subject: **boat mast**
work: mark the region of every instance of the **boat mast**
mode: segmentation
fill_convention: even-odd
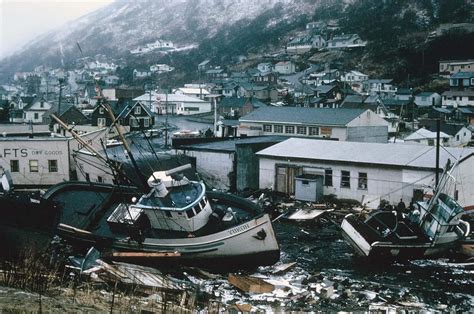
[[[118,119],[116,119],[112,110],[112,109],[109,104],[105,103],[100,103],[101,107],[102,105],[108,113],[117,132],[123,144],[123,146],[131,160],[132,164],[136,171],[139,178],[142,190],[146,192],[148,191],[148,184],[146,179],[142,172],[141,172],[129,146],[120,128],[120,124]]]
[[[435,187],[438,187],[439,181],[439,169],[440,141],[440,119],[437,119],[436,122],[436,160]]]

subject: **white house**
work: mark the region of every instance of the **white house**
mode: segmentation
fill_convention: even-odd
[[[27,122],[38,123],[42,123],[43,115],[51,108],[51,104],[47,102],[42,98],[41,98],[24,107],[24,121]]]
[[[166,64],[157,64],[150,66],[150,71],[153,72],[161,73],[170,72],[174,70],[174,67],[172,67]]]
[[[430,146],[437,146],[437,133],[424,128],[420,128],[403,139],[407,143],[417,143]],[[440,132],[440,139],[441,141],[440,146],[449,146],[448,143],[451,137],[447,133]]]
[[[201,87],[180,87],[174,91],[174,94],[178,94],[196,98],[201,99],[203,99],[211,93],[205,88]]]
[[[364,89],[368,94],[373,95],[389,95],[393,96],[397,91],[397,87],[395,87],[392,83],[393,79],[370,79],[364,82]]]
[[[344,35],[339,35],[335,36],[330,40],[327,41],[327,49],[331,49],[352,48],[365,47],[367,43],[367,42],[361,40],[361,38],[356,34],[342,34]]]
[[[257,66],[258,71],[262,72],[263,73],[267,72],[271,72],[273,68],[273,67],[272,63],[271,63],[265,62],[267,63],[259,63]]]
[[[353,141],[386,142],[388,138],[388,122],[381,118],[375,113],[368,109],[315,108],[293,107],[276,107],[270,106],[259,108],[240,118],[238,132],[238,136],[279,135],[306,137],[314,137],[335,139],[341,141]]]
[[[212,108],[211,103],[207,101],[181,94],[163,94],[152,92],[151,94],[147,93],[132,100],[142,102],[151,108],[151,111],[158,114],[166,114],[189,115],[211,112]]]
[[[422,92],[414,96],[414,103],[419,107],[440,106],[441,104],[441,95],[435,92]]]
[[[133,74],[133,78],[136,79],[143,79],[151,76],[151,72],[150,71],[146,71],[142,70],[134,69]]]
[[[432,146],[385,143],[364,143],[332,141],[298,138],[292,138],[262,150],[256,154],[260,157],[259,166],[259,185],[261,189],[270,189],[291,195],[295,194],[295,177],[304,174],[320,175],[324,178],[323,191],[325,195],[334,194],[337,198],[352,199],[359,201],[365,205],[372,208],[376,207],[382,198],[394,204],[398,203],[401,199],[407,204],[414,200],[419,200],[426,194],[430,194],[435,183],[435,172],[436,148]],[[456,190],[450,191],[456,196],[461,205],[466,207],[474,205],[474,149],[446,148],[440,151],[440,168],[444,167],[448,160],[460,159],[459,165],[454,174],[458,183],[451,187]]]
[[[456,108],[459,107],[474,106],[474,90],[449,90],[442,93],[442,106],[445,107],[452,107]]]
[[[294,63],[290,61],[282,61],[275,64],[274,68],[275,72],[277,72],[281,74],[290,74],[295,73],[296,69],[296,67]]]

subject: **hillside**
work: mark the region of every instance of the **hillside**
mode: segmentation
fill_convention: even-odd
[[[296,32],[304,30],[305,24],[310,21],[332,21],[339,25],[338,33],[357,33],[370,44],[361,51],[340,54],[336,61],[348,68],[354,67],[372,74],[393,77],[398,81],[421,78],[435,71],[439,59],[473,58],[473,45],[472,34],[452,33],[427,41],[427,35],[442,23],[472,21],[472,6],[465,0],[396,0],[390,1],[368,0],[363,1],[315,0],[298,1],[282,0],[256,1],[248,0],[145,0],[141,1],[117,1],[54,32],[44,35],[28,45],[26,49],[0,62],[0,80],[5,81],[16,71],[29,71],[39,64],[72,68],[80,54],[75,43],[80,43],[85,56],[102,54],[112,58],[124,58],[126,66],[119,69],[125,78],[129,77],[134,67],[155,63],[167,63],[177,68],[170,77],[178,82],[196,79],[196,65],[205,59],[211,59],[213,64],[225,66],[236,63],[238,56],[261,56],[284,48],[286,43]],[[194,45],[198,48],[168,54],[154,53],[138,56],[131,55],[129,51],[158,39],[169,40],[179,46]],[[317,56],[311,60],[318,60]]]

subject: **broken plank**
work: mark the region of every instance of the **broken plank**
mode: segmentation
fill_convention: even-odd
[[[134,258],[139,257],[148,258],[169,257],[178,257],[182,255],[178,252],[114,252],[110,254],[111,257],[115,257],[128,258],[126,257]]]
[[[271,272],[274,274],[282,273],[285,272],[291,268],[295,265],[296,265],[296,262],[292,262],[288,263],[275,266],[273,271]]]
[[[242,276],[231,274],[229,274],[228,281],[233,285],[239,289],[245,292],[256,293],[266,293],[271,292],[275,289],[273,285],[261,279],[249,276]]]

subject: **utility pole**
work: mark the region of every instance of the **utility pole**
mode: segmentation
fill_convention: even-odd
[[[61,78],[57,81],[59,81],[59,94],[58,111],[58,116],[61,117],[61,109],[62,93],[62,87],[63,79]]]

